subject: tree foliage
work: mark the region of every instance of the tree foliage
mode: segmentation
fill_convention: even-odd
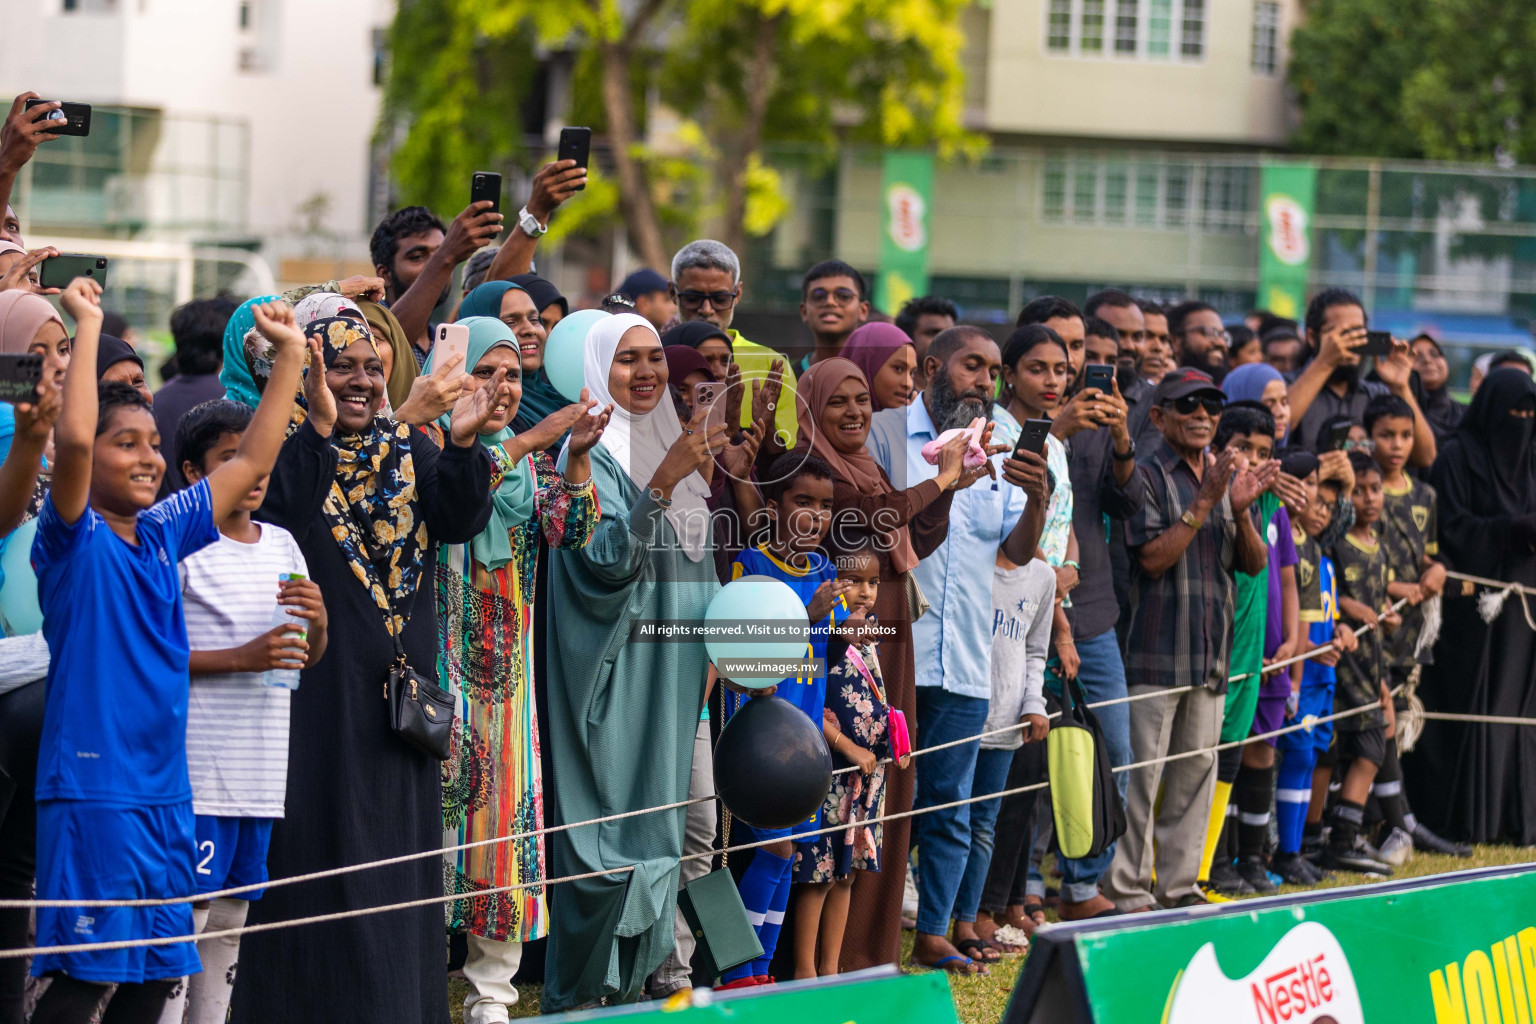
[[[765,144],[788,142],[831,158],[844,140],[936,148],[944,156],[979,150],[981,142],[964,130],[961,12],[968,0],[581,0],[552,4],[537,0],[402,0],[392,35],[393,55],[383,131],[403,130],[393,167],[407,198],[439,198],[492,158],[504,159],[514,151],[518,102],[538,55],[564,49],[575,54],[571,116],[603,133],[611,162],[607,210],[623,219],[631,244],[646,262],[663,267],[669,246],[707,223],[730,243],[768,231],[788,209],[780,176],[762,156]],[[658,102],[672,115],[665,133],[645,130]],[[580,219],[592,227],[599,210],[589,208]]]

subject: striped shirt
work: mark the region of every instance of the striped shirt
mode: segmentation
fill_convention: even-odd
[[[283,816],[288,758],[290,690],[263,684],[261,672],[192,676],[187,726],[187,760],[192,789],[196,815],[279,818]],[[187,639],[193,651],[224,650],[240,646],[272,629],[280,573],[309,574],[296,540],[283,528],[262,523],[260,539],[254,544],[241,543],[221,534],[218,541],[184,560],[181,567]]]

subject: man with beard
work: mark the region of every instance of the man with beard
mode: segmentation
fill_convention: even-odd
[[[1165,373],[1174,365],[1169,333],[1167,312],[1161,304],[1149,299],[1138,299],[1137,304],[1143,315],[1146,327],[1146,336],[1137,369],[1139,374],[1155,387]]]
[[[502,215],[493,211],[494,204],[487,199],[467,206],[446,230],[441,221],[424,206],[410,206],[393,212],[377,225],[370,242],[370,253],[377,273],[386,284],[386,302],[411,344],[418,363],[424,363],[431,350],[430,317],[433,309],[446,300],[453,270],[501,232]]]
[[[1392,355],[1376,359],[1376,381],[1362,379],[1362,357],[1357,351],[1367,340],[1367,316],[1359,298],[1345,289],[1327,289],[1310,301],[1305,319],[1306,339],[1313,358],[1288,388],[1292,428],[1289,443],[1316,450],[1322,425],[1334,416],[1345,415],[1359,423],[1373,396],[1389,393],[1400,396],[1414,412],[1414,445],[1408,461],[1419,468],[1432,465],[1437,451],[1434,433],[1415,400],[1411,387],[1412,357],[1407,343],[1394,338]]]
[[[1216,745],[1222,723],[1234,609],[1234,570],[1256,575],[1265,565],[1268,550],[1246,510],[1277,475],[1277,463],[1251,473],[1231,449],[1213,457],[1209,453],[1225,398],[1207,374],[1188,367],[1168,372],[1155,390],[1152,418],[1164,436],[1158,447],[1138,459],[1136,485],[1143,495],[1142,509],[1126,526],[1132,558],[1131,620],[1124,659],[1131,697],[1130,725],[1132,755],[1136,762],[1178,757],[1129,774],[1126,812],[1128,825],[1107,880],[1106,894],[1123,911],[1206,903],[1196,884],[1215,779],[1215,755],[1176,756]]]
[[[1264,360],[1280,372],[1288,383],[1294,380],[1303,363],[1306,353],[1305,347],[1296,328],[1285,323],[1281,323],[1261,333],[1261,344]]]
[[[1033,560],[1042,533],[1049,492],[1045,458],[1026,452],[1016,459],[1003,445],[989,449],[989,465],[957,481],[946,541],[912,570],[932,609],[912,624],[917,700],[917,734],[927,747],[978,736],[988,717],[991,690],[992,582],[1000,557],[1017,566]],[[942,332],[931,342],[923,362],[929,385],[908,407],[887,409],[873,415],[867,448],[899,491],[937,476],[937,467],[923,459],[921,448],[948,429],[966,427],[978,416],[990,420],[1002,359],[997,343],[980,327],[960,326]],[[919,815],[915,827],[921,855],[918,927],[912,961],[962,974],[985,973],[985,967],[960,954],[946,937],[971,846],[969,804]],[[980,740],[973,738],[928,756],[918,771],[915,807],[920,810],[970,798]]]
[[[1196,300],[1190,300],[1175,306],[1168,314],[1168,326],[1177,365],[1201,370],[1219,383],[1227,371],[1230,337],[1217,310],[1209,304]]]

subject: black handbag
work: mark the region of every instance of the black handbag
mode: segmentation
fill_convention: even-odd
[[[449,758],[454,705],[452,695],[432,680],[417,672],[408,665],[403,647],[398,635],[392,635],[396,659],[389,672],[384,692],[390,727],[402,740],[422,753],[441,761]]]

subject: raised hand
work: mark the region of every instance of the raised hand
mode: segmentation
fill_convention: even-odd
[[[61,289],[55,288],[43,289],[37,283],[35,277],[35,269],[42,261],[58,256],[60,251],[52,247],[45,247],[40,249],[31,250],[16,260],[9,270],[0,278],[0,291],[13,290],[21,290],[40,295],[49,295],[58,294]]]
[[[256,305],[251,308],[257,330],[272,346],[274,358],[287,353],[302,353],[306,343],[305,335],[298,329],[292,307],[279,300]]]
[[[1300,480],[1283,472],[1279,472],[1270,488],[1282,501],[1293,518],[1306,508],[1308,503],[1304,485]]]
[[[587,168],[578,166],[573,159],[552,161],[542,166],[532,179],[532,191],[525,208],[542,224],[547,225],[554,210],[581,190],[587,182]]]
[[[1412,357],[1409,343],[1400,339],[1392,338],[1392,351],[1388,356],[1376,358],[1376,371],[1382,382],[1388,385],[1394,393],[1400,393],[1409,387],[1410,375],[1412,371]]]
[[[461,354],[455,353],[435,366],[432,373],[416,377],[405,402],[395,411],[395,417],[399,422],[415,425],[425,424],[436,420],[454,407],[463,394],[465,375],[459,369],[463,361]],[[411,358],[408,352],[404,357]]]
[[[580,401],[561,407],[518,436],[531,445],[533,450],[547,450],[569,431],[573,431],[573,451],[574,447],[574,430],[583,419],[590,418],[587,413],[596,403],[590,399],[588,390],[583,388]],[[583,451],[591,449],[589,444]],[[591,443],[596,443],[595,437]]]
[[[337,282],[338,293],[348,298],[375,301],[381,301],[385,295],[385,281],[377,276],[355,275]]]
[[[63,123],[49,120],[49,115],[62,107],[60,101],[51,101],[26,109],[26,100],[40,98],[35,92],[25,92],[14,99],[8,114],[0,128],[0,169],[17,172],[32,158],[39,144],[59,138],[50,128]]]
[[[725,381],[726,386],[724,408],[724,421],[733,426],[741,422],[741,408],[745,395],[739,364],[732,361],[729,365]]]
[[[768,430],[766,422],[754,422],[751,427],[742,433],[742,438],[739,442],[727,445],[720,453],[720,459],[726,471],[734,478],[740,480],[749,479],[760,445]],[[738,422],[727,417],[727,424]]]
[[[574,405],[582,411],[570,429],[569,450],[571,458],[587,454],[599,442],[613,412],[613,405],[610,403],[595,414],[589,412],[597,403],[589,399],[587,389],[582,390],[583,401]]]
[[[1214,508],[1227,493],[1228,486],[1232,480],[1236,466],[1235,455],[1231,450],[1225,450],[1214,456],[1207,452],[1205,456],[1206,462],[1204,471],[1195,501],[1208,509]]]
[[[474,391],[461,396],[453,406],[450,421],[450,437],[453,444],[459,447],[467,447],[473,444],[488,421],[493,417],[497,404],[506,397],[503,390],[506,378],[507,367],[501,365],[491,378]]]
[[[99,324],[103,317],[100,302],[102,291],[100,284],[92,278],[78,277],[71,281],[61,294],[60,303],[62,307],[78,324],[88,321],[94,321]]]
[[[494,211],[495,204],[489,200],[482,200],[469,204],[450,224],[440,250],[456,265],[466,260],[478,250],[495,239],[500,233],[503,219],[502,215]]]
[[[712,459],[714,450],[726,442],[728,427],[725,423],[708,424],[711,406],[701,406],[669,449],[648,485],[649,489],[662,491],[663,496],[669,496],[673,487],[690,474],[697,471]]]
[[[309,350],[309,364],[303,380],[303,389],[307,411],[307,423],[322,437],[329,437],[338,415],[334,396],[326,380],[322,342],[317,338],[308,338],[307,342]]]
[[[20,402],[14,405],[15,430],[18,437],[28,438],[38,443],[45,443],[62,410],[62,373],[52,359],[44,360],[42,377],[37,386],[37,400],[28,402]]]
[[[753,391],[752,420],[774,422],[778,403],[780,399],[783,386],[783,377],[787,364],[781,359],[773,359],[766,379],[753,380]]]

